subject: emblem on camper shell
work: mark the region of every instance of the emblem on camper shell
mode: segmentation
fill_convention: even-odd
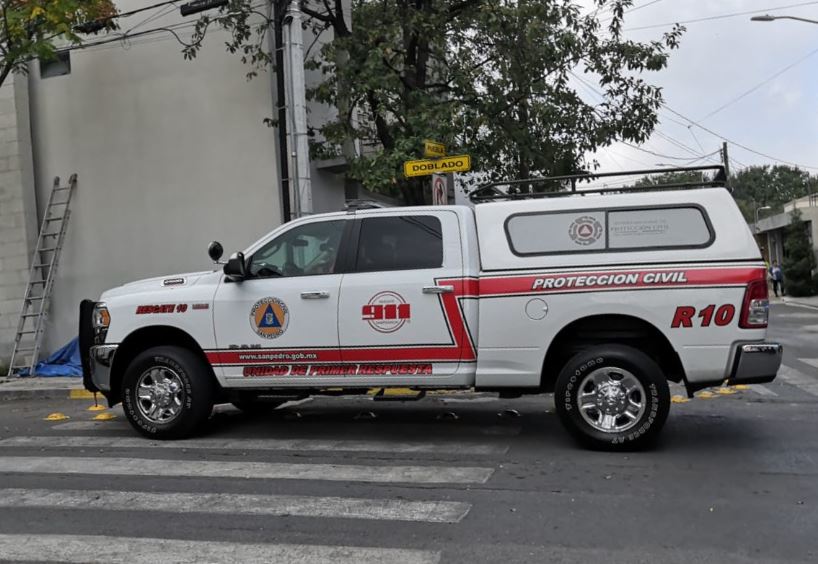
[[[602,234],[603,230],[602,224],[596,219],[590,216],[582,216],[573,221],[569,227],[569,236],[576,244],[584,246],[590,245],[598,241]]]

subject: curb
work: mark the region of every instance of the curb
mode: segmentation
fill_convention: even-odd
[[[0,401],[21,400],[49,400],[80,399],[93,398],[93,394],[84,390],[81,380],[73,378],[8,378],[2,377],[0,381]]]
[[[2,385],[0,385],[0,401],[25,400],[43,400],[66,399],[70,399],[72,390],[64,388],[38,389],[20,389],[4,390]]]

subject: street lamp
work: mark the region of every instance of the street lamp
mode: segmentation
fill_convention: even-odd
[[[759,220],[759,212],[763,210],[768,210],[772,209],[771,206],[762,206],[755,209],[755,229],[757,233],[760,231],[758,224]]]
[[[767,14],[766,15],[756,16],[751,17],[751,21],[769,22],[781,19],[788,19],[801,21],[816,24],[818,24],[818,20],[814,20],[795,16],[775,16]]]

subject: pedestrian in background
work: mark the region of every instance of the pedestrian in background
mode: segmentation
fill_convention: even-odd
[[[783,272],[780,266],[777,262],[774,262],[772,266],[769,269],[770,277],[772,281],[773,289],[775,296],[778,297],[779,293],[783,296],[784,292],[783,285]]]

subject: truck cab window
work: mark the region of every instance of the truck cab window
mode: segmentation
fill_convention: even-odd
[[[356,271],[361,272],[438,268],[443,265],[443,254],[442,231],[439,219],[433,216],[394,216],[390,217],[368,218],[362,221],[356,264]]]
[[[344,226],[344,220],[316,222],[296,227],[275,238],[252,255],[249,265],[250,277],[286,277],[329,274],[336,272],[336,263]]]

